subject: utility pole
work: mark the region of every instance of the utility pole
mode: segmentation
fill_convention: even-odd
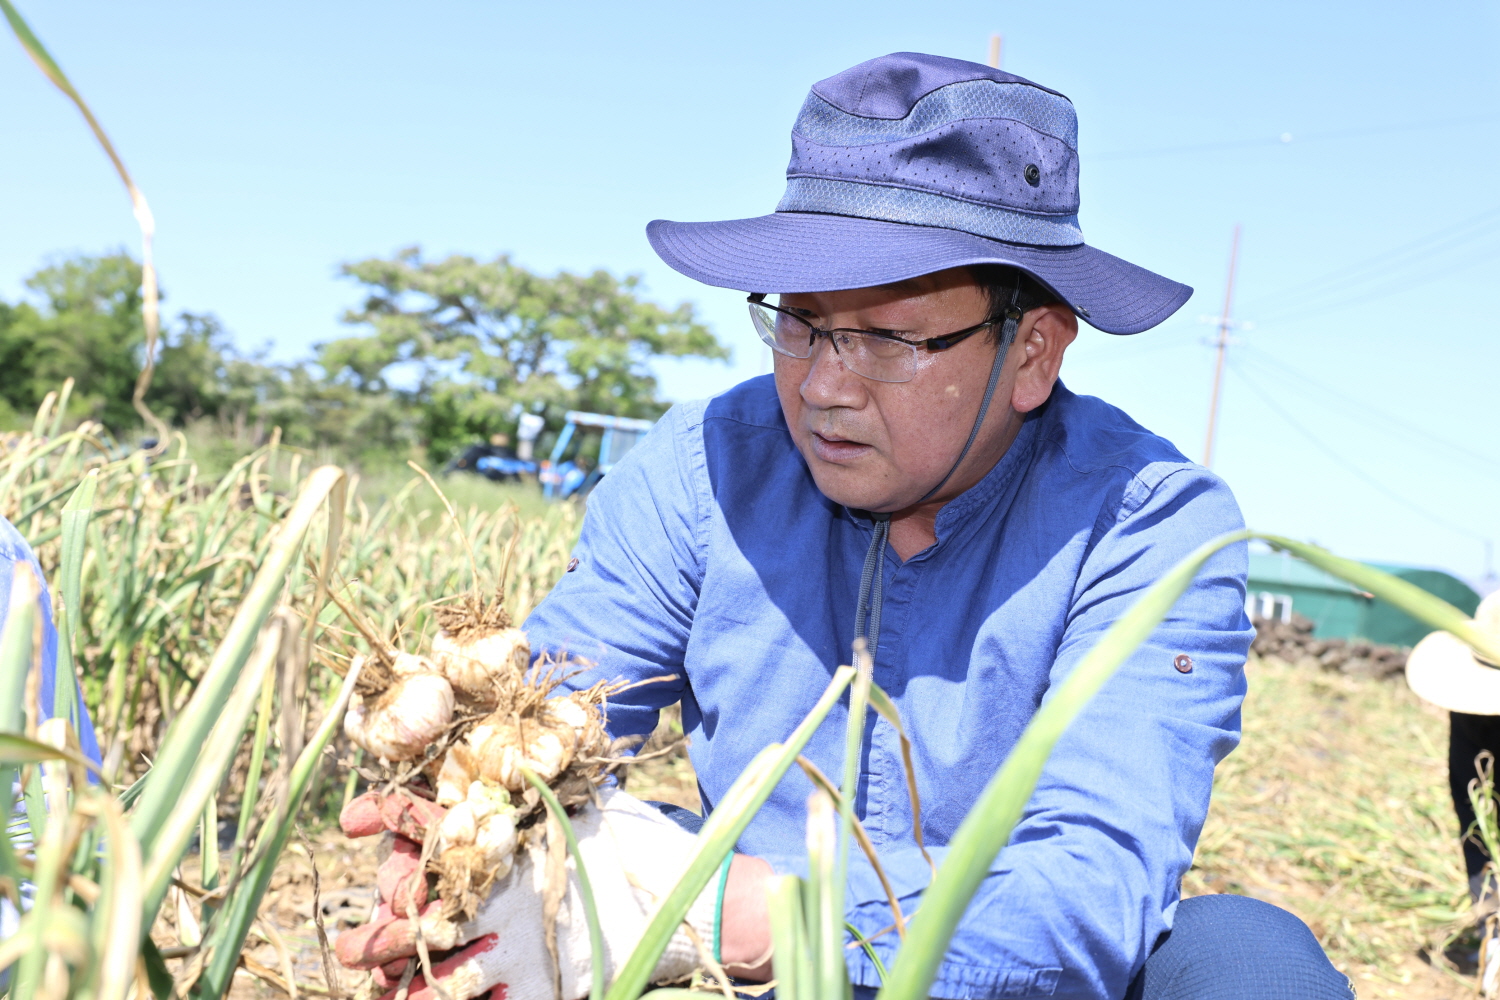
[[[991,35],[989,47],[989,57],[988,64],[994,68],[999,69],[1001,65],[1001,61],[1003,38],[1001,34],[996,33]]]
[[[1226,294],[1216,345],[1217,354],[1211,397],[1203,464],[1206,468],[1212,466],[1223,370],[1229,337],[1230,317],[1237,262],[1237,253],[1241,227],[1236,223],[1233,233]]]

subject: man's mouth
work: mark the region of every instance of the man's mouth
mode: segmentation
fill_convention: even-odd
[[[819,459],[831,463],[844,463],[859,457],[871,450],[871,446],[834,435],[820,433],[815,431],[810,434],[812,450]]]

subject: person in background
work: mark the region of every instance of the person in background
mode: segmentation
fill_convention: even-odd
[[[58,638],[53,616],[50,590],[36,555],[28,542],[7,519],[0,517],[0,630],[8,613],[17,567],[24,565],[28,567],[39,585],[38,611],[42,624],[42,645],[40,659],[39,721],[50,718],[55,696]],[[80,746],[86,756],[97,763],[102,759],[93,724],[83,700],[81,687],[75,676],[74,685]]]
[[[0,516],[0,632],[8,615],[11,595],[18,567],[27,566],[39,584],[38,611],[42,625],[42,642],[40,657],[39,722],[51,716],[57,681],[57,649],[58,639],[53,617],[50,592],[38,560],[30,545],[10,521]],[[80,746],[84,753],[97,764],[102,762],[95,732],[76,677],[74,684]],[[0,899],[0,940],[10,937],[17,929],[19,914],[8,900]],[[22,826],[11,825],[13,840],[25,837],[24,813],[18,789],[15,799]],[[21,897],[25,900],[27,887],[23,885]],[[24,706],[20,707],[19,718],[24,719]],[[13,693],[5,692],[4,697],[9,698]]]
[[[1418,643],[1407,659],[1406,672],[1407,682],[1416,695],[1450,712],[1449,781],[1475,914],[1482,927],[1479,960],[1481,995],[1500,998],[1500,874],[1492,864],[1500,861],[1489,853],[1498,845],[1486,846],[1476,827],[1476,813],[1470,796],[1470,785],[1482,790],[1480,768],[1486,764],[1492,780],[1495,756],[1500,756],[1500,663],[1486,662],[1450,633],[1433,632]],[[1500,590],[1485,597],[1474,613],[1474,622],[1482,629],[1500,638]]]

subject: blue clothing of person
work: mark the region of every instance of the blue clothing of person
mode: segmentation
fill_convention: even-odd
[[[611,703],[609,725],[615,736],[649,732],[660,708],[680,698],[704,807],[710,810],[759,749],[788,735],[814,704],[838,664],[849,662],[860,576],[872,530],[869,518],[823,497],[789,436],[771,378],[762,376],[706,402],[679,405],[615,468],[590,497],[574,565],[525,623],[535,650],[592,659],[597,666],[569,681],[675,679],[633,688]],[[1048,693],[1152,582],[1202,542],[1242,525],[1226,484],[1115,408],[1057,384],[1048,402],[1027,416],[1010,450],[980,482],[944,506],[935,523],[936,544],[904,561],[888,549],[874,680],[894,698],[912,740],[924,838],[935,861]],[[1148,641],[1125,663],[1059,742],[1017,827],[962,921],[931,991],[942,998],[1122,997],[1172,919],[1208,806],[1214,766],[1237,744],[1250,628],[1243,609],[1247,553],[1239,545],[1215,555]],[[931,870],[915,842],[897,732],[870,716],[855,805],[909,914],[917,909]],[[793,768],[737,844],[785,873],[803,871],[807,778]],[[851,864],[847,918],[867,937],[890,925],[890,910],[872,867],[856,855]],[[841,774],[846,710],[837,708],[804,751],[827,775]],[[859,949],[850,949],[850,977],[862,987],[879,985],[875,967]],[[875,941],[884,963],[895,958],[896,934]]]
[[[41,718],[51,718],[55,694],[58,638],[52,615],[51,597],[43,573],[32,548],[16,528],[6,519],[0,517],[0,627],[7,613],[16,567],[23,563],[29,565],[41,588],[38,611],[43,625],[40,664],[40,696]],[[77,720],[77,731],[82,751],[96,763],[100,761],[100,752],[94,730],[75,678],[74,682],[74,703]]]
[[[31,547],[15,527],[6,519],[0,516],[0,630],[6,620],[17,565],[28,564],[39,584],[38,611],[42,624],[42,639],[39,700],[42,718],[51,718],[56,683],[58,638],[52,615],[51,599],[41,567]],[[74,685],[77,731],[82,751],[97,764],[101,759],[96,737],[88,712],[75,678]],[[19,912],[8,899],[0,899],[0,941],[16,934],[19,924]],[[24,842],[30,835],[24,828],[26,821],[17,783],[14,797],[17,824],[11,831],[13,842]],[[24,907],[29,907],[33,887],[23,881],[20,887]],[[7,973],[0,973],[0,988],[4,987]],[[4,697],[14,697],[8,692]]]

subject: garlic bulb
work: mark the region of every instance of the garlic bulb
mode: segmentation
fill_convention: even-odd
[[[544,708],[535,719],[516,720],[493,716],[469,733],[468,741],[473,751],[479,777],[514,793],[530,787],[521,773],[522,767],[531,770],[544,782],[553,780],[571,763],[578,737],[573,727]]]
[[[409,676],[422,673],[441,674],[437,666],[428,658],[415,654],[404,652],[398,652],[394,654],[391,670],[398,677]]]
[[[475,847],[482,853],[484,866],[494,871],[497,878],[503,878],[510,872],[517,843],[517,833],[514,820],[514,810],[507,811],[491,815],[482,821],[476,833]]]
[[[415,673],[401,677],[371,705],[357,697],[346,714],[344,724],[346,733],[355,743],[385,761],[403,761],[417,757],[452,724],[454,697],[450,683],[442,676],[432,673]]]
[[[474,638],[467,637],[461,642],[447,631],[440,631],[432,641],[432,655],[442,673],[455,688],[480,697],[493,690],[494,678],[523,674],[530,664],[530,646],[525,633],[515,628],[505,628]]]
[[[509,858],[516,846],[515,812],[505,791],[478,781],[471,783],[467,798],[450,809],[440,825],[439,853],[444,854],[451,848],[477,847],[481,854],[477,860],[489,871],[501,865],[505,869],[497,874],[502,877],[509,871]]]
[[[440,852],[452,847],[472,846],[475,842],[478,829],[478,822],[470,805],[466,800],[457,804],[448,810],[440,824],[439,831],[440,838],[439,845]]]
[[[390,668],[373,671],[364,687],[390,685],[382,693],[356,698],[345,716],[345,729],[352,740],[380,759],[394,781],[407,782],[420,777],[412,767],[390,768],[392,762],[419,761],[421,774],[436,793],[425,823],[413,823],[409,836],[420,836],[434,848],[426,872],[434,875],[443,918],[454,926],[474,920],[498,879],[510,876],[522,843],[529,850],[545,841],[546,825],[533,823],[541,811],[540,794],[521,773],[527,770],[552,787],[565,809],[584,803],[609,772],[609,739],[604,727],[605,699],[622,685],[600,682],[585,690],[564,694],[558,687],[570,675],[566,661],[549,662],[532,673],[530,644],[499,604],[472,595],[461,602],[440,602],[433,614],[441,629],[423,655],[390,649],[381,659]]]
[[[572,698],[567,696],[563,696],[550,699],[546,702],[546,707],[557,720],[580,731],[589,723],[589,716],[585,708]]]
[[[504,789],[478,781],[472,781],[467,791],[466,800],[470,805],[477,819],[481,820],[512,808],[510,796]]]

